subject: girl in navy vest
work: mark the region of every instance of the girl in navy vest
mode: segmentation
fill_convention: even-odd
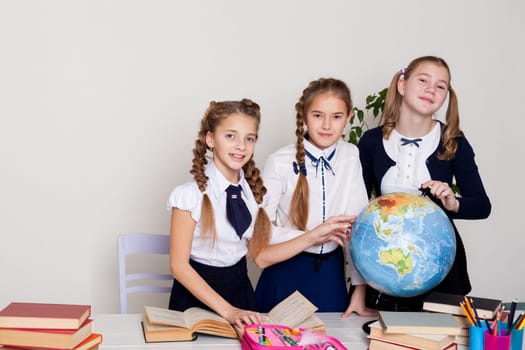
[[[428,191],[434,199],[445,211],[450,219],[482,219],[488,217],[491,207],[475,162],[473,149],[460,129],[457,97],[452,87],[449,67],[441,57],[425,56],[416,59],[394,75],[386,97],[382,126],[367,131],[359,141],[360,156],[363,169],[363,174],[369,196],[398,192],[421,193],[420,188]],[[465,251],[461,238],[455,227],[457,246],[455,260],[451,270],[442,282],[433,290],[465,295],[470,292],[471,287],[468,275]],[[408,298],[397,298],[382,294],[368,286],[367,295],[367,306],[385,310],[421,310],[423,296]],[[444,104],[448,96],[448,106],[445,119],[447,123],[442,123],[434,118],[435,114]],[[452,188],[454,179],[461,195],[457,197]]]

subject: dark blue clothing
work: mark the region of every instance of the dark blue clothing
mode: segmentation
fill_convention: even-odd
[[[190,264],[205,281],[220,295],[233,306],[243,309],[252,310],[256,310],[256,303],[254,290],[248,277],[246,259],[242,258],[240,261],[232,266],[224,267],[216,267],[203,264],[190,260]],[[183,311],[191,307],[199,307],[210,310],[211,309],[190,293],[184,286],[174,279],[169,304],[169,309],[179,311]]]
[[[452,219],[482,219],[487,218],[491,210],[491,203],[486,193],[474,159],[474,151],[464,135],[456,138],[457,150],[454,157],[450,160],[439,160],[436,155],[444,152],[442,140],[435,152],[428,157],[426,161],[431,179],[448,183],[451,188],[454,179],[462,196],[458,198],[460,204],[458,214],[445,210],[453,225],[455,230],[457,245],[455,261],[447,277],[433,290],[464,295],[470,293],[471,287],[468,275],[465,250],[462,241]],[[381,180],[390,167],[396,165],[395,161],[388,157],[383,144],[382,127],[377,127],[364,133],[358,144],[365,183],[369,197],[373,193],[377,196],[381,196]],[[421,296],[412,298],[392,298],[405,300],[411,305],[420,305]],[[367,290],[367,305],[371,306],[369,294]],[[435,202],[444,209],[440,201]],[[419,307],[408,307],[413,310]],[[372,288],[367,288],[374,294]]]
[[[285,261],[273,265],[264,269],[261,275],[256,289],[257,311],[266,313],[281,301],[297,290],[316,306],[319,312],[342,312],[348,307],[348,293],[344,276],[344,250],[340,247],[327,254],[318,254],[303,252]],[[317,263],[318,268],[314,269]]]

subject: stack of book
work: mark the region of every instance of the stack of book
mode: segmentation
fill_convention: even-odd
[[[102,341],[102,335],[93,332],[93,321],[91,317],[91,305],[61,304],[13,302],[0,311],[0,344],[5,348],[17,348],[40,349],[44,348],[85,350],[97,348]]]
[[[369,337],[370,341],[369,350],[410,350],[414,349],[429,350],[450,350],[457,349],[456,337],[461,331],[461,326],[453,315],[425,312],[397,312],[379,311],[379,320],[370,325],[370,333]]]
[[[480,321],[489,320],[493,320],[502,308],[502,301],[498,299],[453,294],[437,292],[432,292],[425,297],[423,305],[423,310],[454,315],[458,321],[462,326],[462,330],[460,334],[456,336],[456,342],[461,345],[469,345],[469,325],[472,320],[467,320],[465,312],[472,314],[474,318]]]

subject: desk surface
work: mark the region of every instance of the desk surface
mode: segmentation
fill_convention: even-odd
[[[241,346],[239,340],[209,336],[199,334],[195,341],[189,342],[145,343],[142,332],[141,323],[142,315],[138,314],[101,314],[99,315],[94,315],[94,328],[96,332],[103,334],[103,342],[100,347],[101,350],[117,348],[122,349],[150,349],[175,348],[178,350],[236,350],[240,350]],[[360,317],[354,314],[346,319],[341,318],[339,313],[318,313],[318,316],[324,321],[328,334],[337,338],[350,350],[366,350],[368,347],[368,341],[365,333],[361,329],[363,323],[374,318]],[[460,349],[466,349],[466,347],[460,347]]]
[[[145,343],[142,332],[141,325],[142,315],[138,314],[130,314],[126,315],[118,314],[103,314],[99,315],[94,315],[94,328],[96,332],[103,334],[103,342],[100,347],[101,350],[114,348],[127,349],[144,349],[173,348],[176,343],[176,349],[184,350],[189,349],[195,350],[202,349],[210,350],[235,349],[241,349],[240,342],[236,339],[232,339],[210,336],[199,334],[197,339],[191,342]],[[318,313],[319,317],[324,321],[327,329],[327,333],[337,338],[346,346],[351,350],[366,350],[368,343],[366,335],[361,328],[363,323],[374,318],[367,318],[354,315],[346,319],[342,319],[339,313]]]

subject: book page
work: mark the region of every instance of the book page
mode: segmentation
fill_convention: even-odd
[[[294,327],[316,312],[317,307],[314,305],[299,292],[296,291],[271,309],[268,315],[272,322],[270,323],[281,324],[290,327]]]
[[[225,319],[218,315],[214,312],[204,309],[196,307],[193,307],[188,309],[184,312],[186,324],[187,324],[191,327],[195,326],[199,322],[204,320],[209,321],[215,321],[211,323],[218,323],[229,324]]]
[[[174,326],[186,328],[190,328],[186,322],[185,317],[183,312],[166,309],[157,307],[149,306],[144,307],[146,317],[147,317],[149,322],[153,325],[159,325]]]
[[[324,323],[317,315],[313,314],[307,318],[303,321],[295,325],[295,327],[303,328],[308,329],[317,329],[321,327],[324,327]]]

